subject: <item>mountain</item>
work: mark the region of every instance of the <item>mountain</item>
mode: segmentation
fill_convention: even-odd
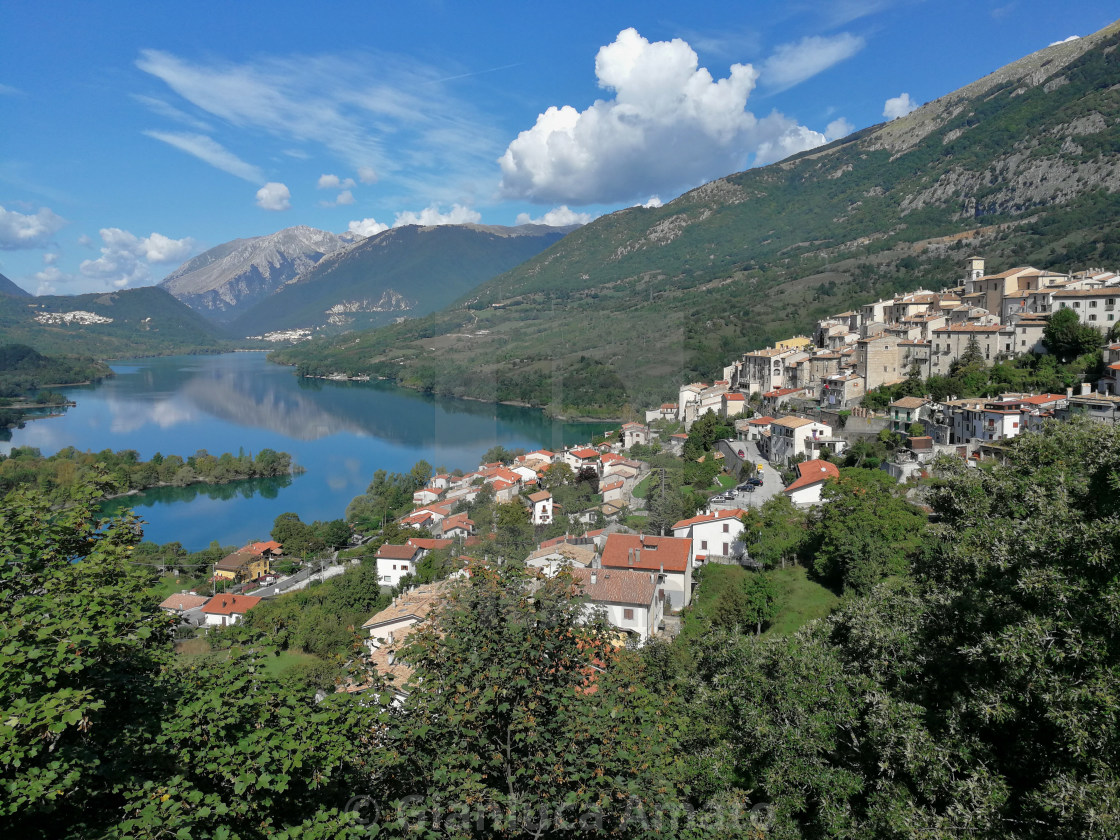
[[[659,208],[632,208],[597,219],[540,254],[429,317],[334,341],[317,340],[274,354],[308,373],[375,374],[438,393],[541,404],[558,413],[616,414],[624,405],[649,406],[671,396],[680,382],[715,377],[737,354],[810,329],[816,319],[901,290],[952,285],[963,275],[963,259],[976,252],[994,272],[1022,264],[1067,270],[1120,264],[1120,24],[1092,36],[1046,48],[901,117],[775,164],[712,181]]]
[[[0,274],[0,295],[4,295],[12,297],[23,297],[21,298],[31,297],[31,295],[4,275]]]
[[[332,254],[230,322],[229,328],[234,335],[256,335],[270,331],[306,327],[328,327],[336,331],[369,327],[431,313],[497,275],[524,262],[556,242],[575,228],[532,225],[509,227],[467,224],[431,226],[403,226],[378,233]]]
[[[222,330],[159,287],[143,287],[129,290],[69,296],[39,296],[31,298],[0,297],[0,330],[5,342],[29,345],[40,353],[51,355],[83,355],[100,359],[191,352],[211,352],[233,348]]]
[[[219,322],[230,321],[257,302],[273,293],[285,283],[311,268],[325,256],[346,247],[350,241],[332,233],[298,225],[270,235],[235,240],[213,248],[191,259],[158,284],[190,307]]]

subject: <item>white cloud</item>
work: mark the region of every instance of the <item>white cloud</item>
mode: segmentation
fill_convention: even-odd
[[[268,182],[256,192],[257,205],[263,209],[274,211],[283,211],[290,208],[290,192],[287,186],[282,183],[274,182]]]
[[[259,168],[241,159],[208,136],[199,134],[175,133],[149,130],[142,134],[164,142],[205,162],[218,169],[250,182],[259,183],[266,178]]]
[[[1071,35],[1061,40],[1050,43],[1048,46],[1054,46],[1060,44],[1078,40],[1080,39],[1080,36],[1075,35]]]
[[[632,201],[645,194],[673,192],[745,168],[752,152],[765,149],[767,160],[776,147],[790,144],[794,122],[776,112],[760,120],[745,108],[759,73],[749,65],[733,64],[727,77],[715,81],[707,69],[699,67],[696,52],[683,40],[650,43],[633,29],[626,29],[609,45],[599,49],[595,65],[600,87],[613,92],[613,99],[599,100],[581,113],[571,106],[549,107],[532,128],[520,133],[500,158],[503,195],[543,203],[593,204]],[[802,129],[801,142],[823,142],[823,135]]]
[[[56,264],[60,256],[58,253],[48,252],[42,255],[44,265],[51,266]]]
[[[589,223],[594,218],[591,214],[584,212],[577,212],[569,209],[565,204],[550,210],[538,218],[532,218],[529,213],[521,213],[516,217],[515,225],[535,224],[555,226],[582,225]]]
[[[319,177],[317,184],[317,189],[342,189],[347,190],[352,188],[356,185],[352,178],[340,179],[337,175],[331,174],[324,174]]]
[[[340,206],[351,205],[355,203],[355,199],[351,191],[347,189],[339,193],[333,201],[322,200],[317,202],[318,206],[325,208]]]
[[[0,95],[13,96],[19,96],[24,95],[22,90],[5,84],[0,84]]]
[[[83,261],[78,270],[86,277],[103,280],[117,288],[147,284],[151,279],[150,267],[154,264],[183,262],[195,249],[197,244],[189,237],[176,240],[154,232],[147,237],[142,238],[120,228],[104,228],[99,231],[102,241],[101,256],[96,259]]]
[[[845,118],[841,117],[829,123],[825,130],[825,135],[829,142],[846,136],[852,133],[854,126]]]
[[[212,126],[159,98],[135,94],[132,98],[149,109],[149,110],[158,115],[186,125],[198,131],[209,132],[213,130]]]
[[[646,202],[640,205],[642,208],[653,209],[663,206],[663,203],[659,196],[654,195],[650,197]]]
[[[36,282],[34,295],[50,295],[59,293],[60,286],[74,280],[73,276],[63,272],[54,265],[49,264],[41,270],[32,275],[32,279]]]
[[[371,236],[389,229],[389,225],[378,223],[373,217],[360,220],[350,221],[348,227],[349,232],[358,235],[365,237]]]
[[[864,39],[849,33],[841,33],[832,37],[810,36],[796,42],[779,46],[762,65],[761,79],[767,86],[780,91],[794,86],[859,52],[865,45]]]
[[[33,214],[25,214],[12,210],[7,210],[0,204],[0,250],[32,249],[46,245],[53,234],[66,225],[66,220],[52,212],[49,208],[43,207]]]
[[[418,212],[404,211],[396,214],[393,227],[400,227],[406,225],[434,226],[452,224],[476,224],[481,222],[481,214],[469,208],[455,203],[449,212],[444,213],[434,204]]]
[[[260,143],[262,134],[279,139],[282,149],[300,149],[318,146],[352,167],[362,184],[391,177],[403,191],[444,202],[492,192],[490,178],[482,179],[503,146],[495,120],[484,117],[473,104],[451,95],[445,80],[457,74],[394,54],[302,55],[257,58],[240,63],[218,60],[192,61],[158,50],[143,50],[135,63],[139,69],[157,78],[194,107],[224,123],[226,129],[246,134],[249,142]]]
[[[892,120],[910,113],[918,107],[917,103],[913,102],[907,92],[903,92],[899,96],[887,99],[884,106],[883,114],[888,120]]]
[[[756,153],[755,164],[761,166],[781,160],[791,155],[817,147],[827,142],[827,138],[822,134],[795,123],[791,120],[786,120],[786,127],[775,136],[761,143]]]

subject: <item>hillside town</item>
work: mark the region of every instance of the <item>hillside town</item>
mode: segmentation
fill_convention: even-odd
[[[1120,410],[1120,342],[1104,346],[1104,376],[1063,393],[1006,393],[988,398],[899,397],[878,413],[859,405],[871,390],[946,372],[968,353],[979,354],[986,364],[1027,353],[1046,354],[1043,332],[1052,313],[1067,309],[1106,336],[1115,327],[1120,276],[1102,271],[1066,275],[1024,267],[986,276],[982,258],[969,258],[967,275],[956,286],[935,292],[919,289],[820,320],[812,337],[796,336],[733,360],[714,384],[690,383],[680,388],[678,402],[647,411],[644,423],[628,422],[600,439],[554,451],[541,449],[482,464],[470,472],[434,473],[412,495],[412,508],[395,521],[405,537],[380,543],[375,556],[378,582],[397,597],[363,624],[369,663],[392,683],[399,703],[411,670],[402,654],[408,637],[445,598],[452,580],[469,575],[475,564],[492,562],[486,550],[496,536],[496,522],[474,522],[466,508],[485,495],[499,505],[519,504],[533,533],[541,535],[564,514],[579,532],[539,539],[523,558],[525,569],[543,579],[566,573],[585,600],[586,616],[601,615],[616,632],[617,645],[641,645],[657,636],[672,636],[693,596],[694,573],[709,563],[757,568],[743,537],[745,511],[781,494],[800,509],[822,504],[824,487],[841,475],[834,460],[861,441],[889,434],[904,442],[879,467],[900,483],[923,475],[934,457],[944,453],[971,462],[998,456],[1001,441],[1080,414],[1113,425]],[[712,491],[702,509],[653,534],[628,526],[628,514],[646,505],[639,486],[658,475],[644,456],[660,450],[682,457],[691,427],[710,413],[735,431],[706,453],[734,483],[730,491]],[[256,588],[277,578],[270,563],[284,556],[282,544],[271,541],[248,544],[214,565],[215,578],[236,586],[210,597],[188,593],[170,596],[161,607],[198,627],[232,626],[265,597],[291,590]],[[592,482],[595,492],[583,509],[565,511],[548,487],[577,480]],[[448,553],[456,570],[445,578],[418,585],[420,567],[432,552]],[[319,575],[342,574],[342,563]]]

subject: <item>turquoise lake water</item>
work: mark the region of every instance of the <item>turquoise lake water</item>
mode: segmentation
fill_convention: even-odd
[[[203,449],[214,455],[267,448],[289,452],[306,473],[282,480],[260,479],[216,487],[158,488],[122,501],[145,521],[145,538],[160,543],[178,540],[191,552],[206,547],[213,540],[232,546],[267,537],[276,515],[293,510],[306,522],[340,518],[351,498],[364,492],[376,468],[404,472],[421,458],[440,468],[472,470],[486,450],[498,443],[509,449],[557,448],[586,440],[608,425],[555,422],[533,409],[431,397],[381,382],[362,383],[301,379],[289,368],[268,363],[262,353],[237,353],[212,356],[186,356],[128,360],[112,364],[116,376],[93,385],[58,389],[77,404],[62,416],[31,421],[0,446],[5,454],[14,446],[35,446],[48,456],[67,446],[89,451],[135,449],[146,460],[157,452],[187,456]]]

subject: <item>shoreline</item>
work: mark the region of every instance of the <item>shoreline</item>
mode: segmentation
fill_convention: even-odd
[[[491,400],[467,395],[447,394],[434,391],[425,391],[415,386],[404,384],[393,378],[375,374],[348,375],[340,373],[324,375],[301,374],[297,373],[297,377],[338,382],[361,382],[376,381],[389,382],[400,388],[441,398],[457,399],[486,404],[507,406],[541,411],[548,419],[570,423],[587,423],[620,424],[624,422],[620,417],[593,417],[582,415],[572,416],[552,413],[543,406],[536,406],[522,401],[510,400]],[[294,368],[297,365],[273,362],[271,363]]]

